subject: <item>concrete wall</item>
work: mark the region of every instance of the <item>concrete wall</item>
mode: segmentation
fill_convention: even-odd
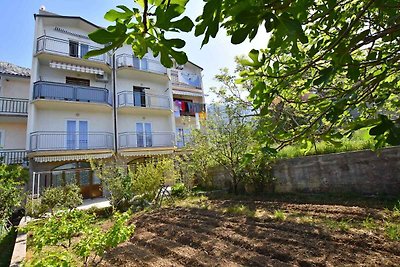
[[[2,149],[25,149],[26,143],[26,121],[17,121],[13,122],[12,121],[6,122],[0,122],[0,130],[4,136],[3,135],[3,140],[0,140],[5,143],[4,144],[0,144]]]
[[[277,183],[275,189],[276,192],[321,192],[344,193],[381,194],[400,194],[400,147],[386,148],[377,153],[368,150],[362,151],[333,154],[310,156],[291,159],[281,160],[273,167],[273,174],[277,179]]]

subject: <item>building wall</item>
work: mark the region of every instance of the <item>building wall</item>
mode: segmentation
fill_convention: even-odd
[[[321,193],[325,192],[342,193],[385,194],[399,194],[400,190],[400,147],[394,147],[381,150],[377,153],[368,150],[353,152],[312,156],[291,159],[281,160],[273,167],[273,174],[277,179],[277,183],[275,189],[278,192],[316,192]]]
[[[3,76],[1,82],[0,97],[19,98],[29,99],[29,78],[19,78],[9,77]]]
[[[48,110],[36,109],[36,117],[34,127],[34,131],[66,131],[66,120],[88,120],[88,127],[89,131],[108,132],[113,132],[112,112],[81,111],[83,110],[59,110],[51,109],[53,110]]]
[[[152,125],[152,130],[155,132],[175,132],[169,120],[170,114],[166,112],[166,115],[155,115],[147,114],[143,115],[125,114],[119,114],[118,117],[119,132],[132,132],[136,131],[136,122],[151,123]]]
[[[27,128],[26,121],[21,121],[23,122],[0,122],[0,130],[4,135],[4,145],[3,149],[25,149]]]

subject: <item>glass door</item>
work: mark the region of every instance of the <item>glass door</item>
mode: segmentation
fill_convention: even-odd
[[[151,123],[136,123],[136,127],[137,143],[137,147],[151,147],[153,146],[152,133],[152,128]]]
[[[67,149],[71,150],[78,149],[88,149],[88,121],[83,121],[67,120],[67,128],[66,141],[66,145]]]

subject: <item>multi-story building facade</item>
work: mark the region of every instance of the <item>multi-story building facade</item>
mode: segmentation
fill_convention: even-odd
[[[26,149],[33,182],[38,187],[56,186],[63,182],[75,179],[80,186],[84,197],[96,197],[102,195],[100,181],[90,169],[88,159],[118,159],[123,165],[144,157],[171,154],[187,142],[187,134],[191,128],[200,128],[200,121],[205,115],[204,94],[201,78],[202,68],[190,62],[182,66],[166,70],[157,59],[149,55],[142,59],[136,58],[129,46],[120,47],[113,55],[108,53],[88,59],[82,58],[87,52],[101,47],[89,39],[87,34],[100,27],[80,17],[62,16],[41,10],[35,17],[35,27],[31,75],[30,80],[24,77],[28,84],[27,89],[21,89],[21,98],[25,97],[26,111],[23,116],[16,114],[24,127],[26,140]],[[8,97],[15,96],[3,94]]]
[[[0,157],[1,161],[7,164],[22,164],[27,167],[26,137],[27,127],[28,108],[30,69],[19,67],[10,63],[0,62]]]

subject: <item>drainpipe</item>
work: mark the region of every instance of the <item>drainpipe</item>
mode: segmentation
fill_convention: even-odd
[[[112,81],[113,101],[113,113],[114,133],[114,152],[117,157],[118,149],[117,143],[118,139],[117,122],[117,103],[116,84],[116,79],[115,54],[115,50],[112,55]]]

